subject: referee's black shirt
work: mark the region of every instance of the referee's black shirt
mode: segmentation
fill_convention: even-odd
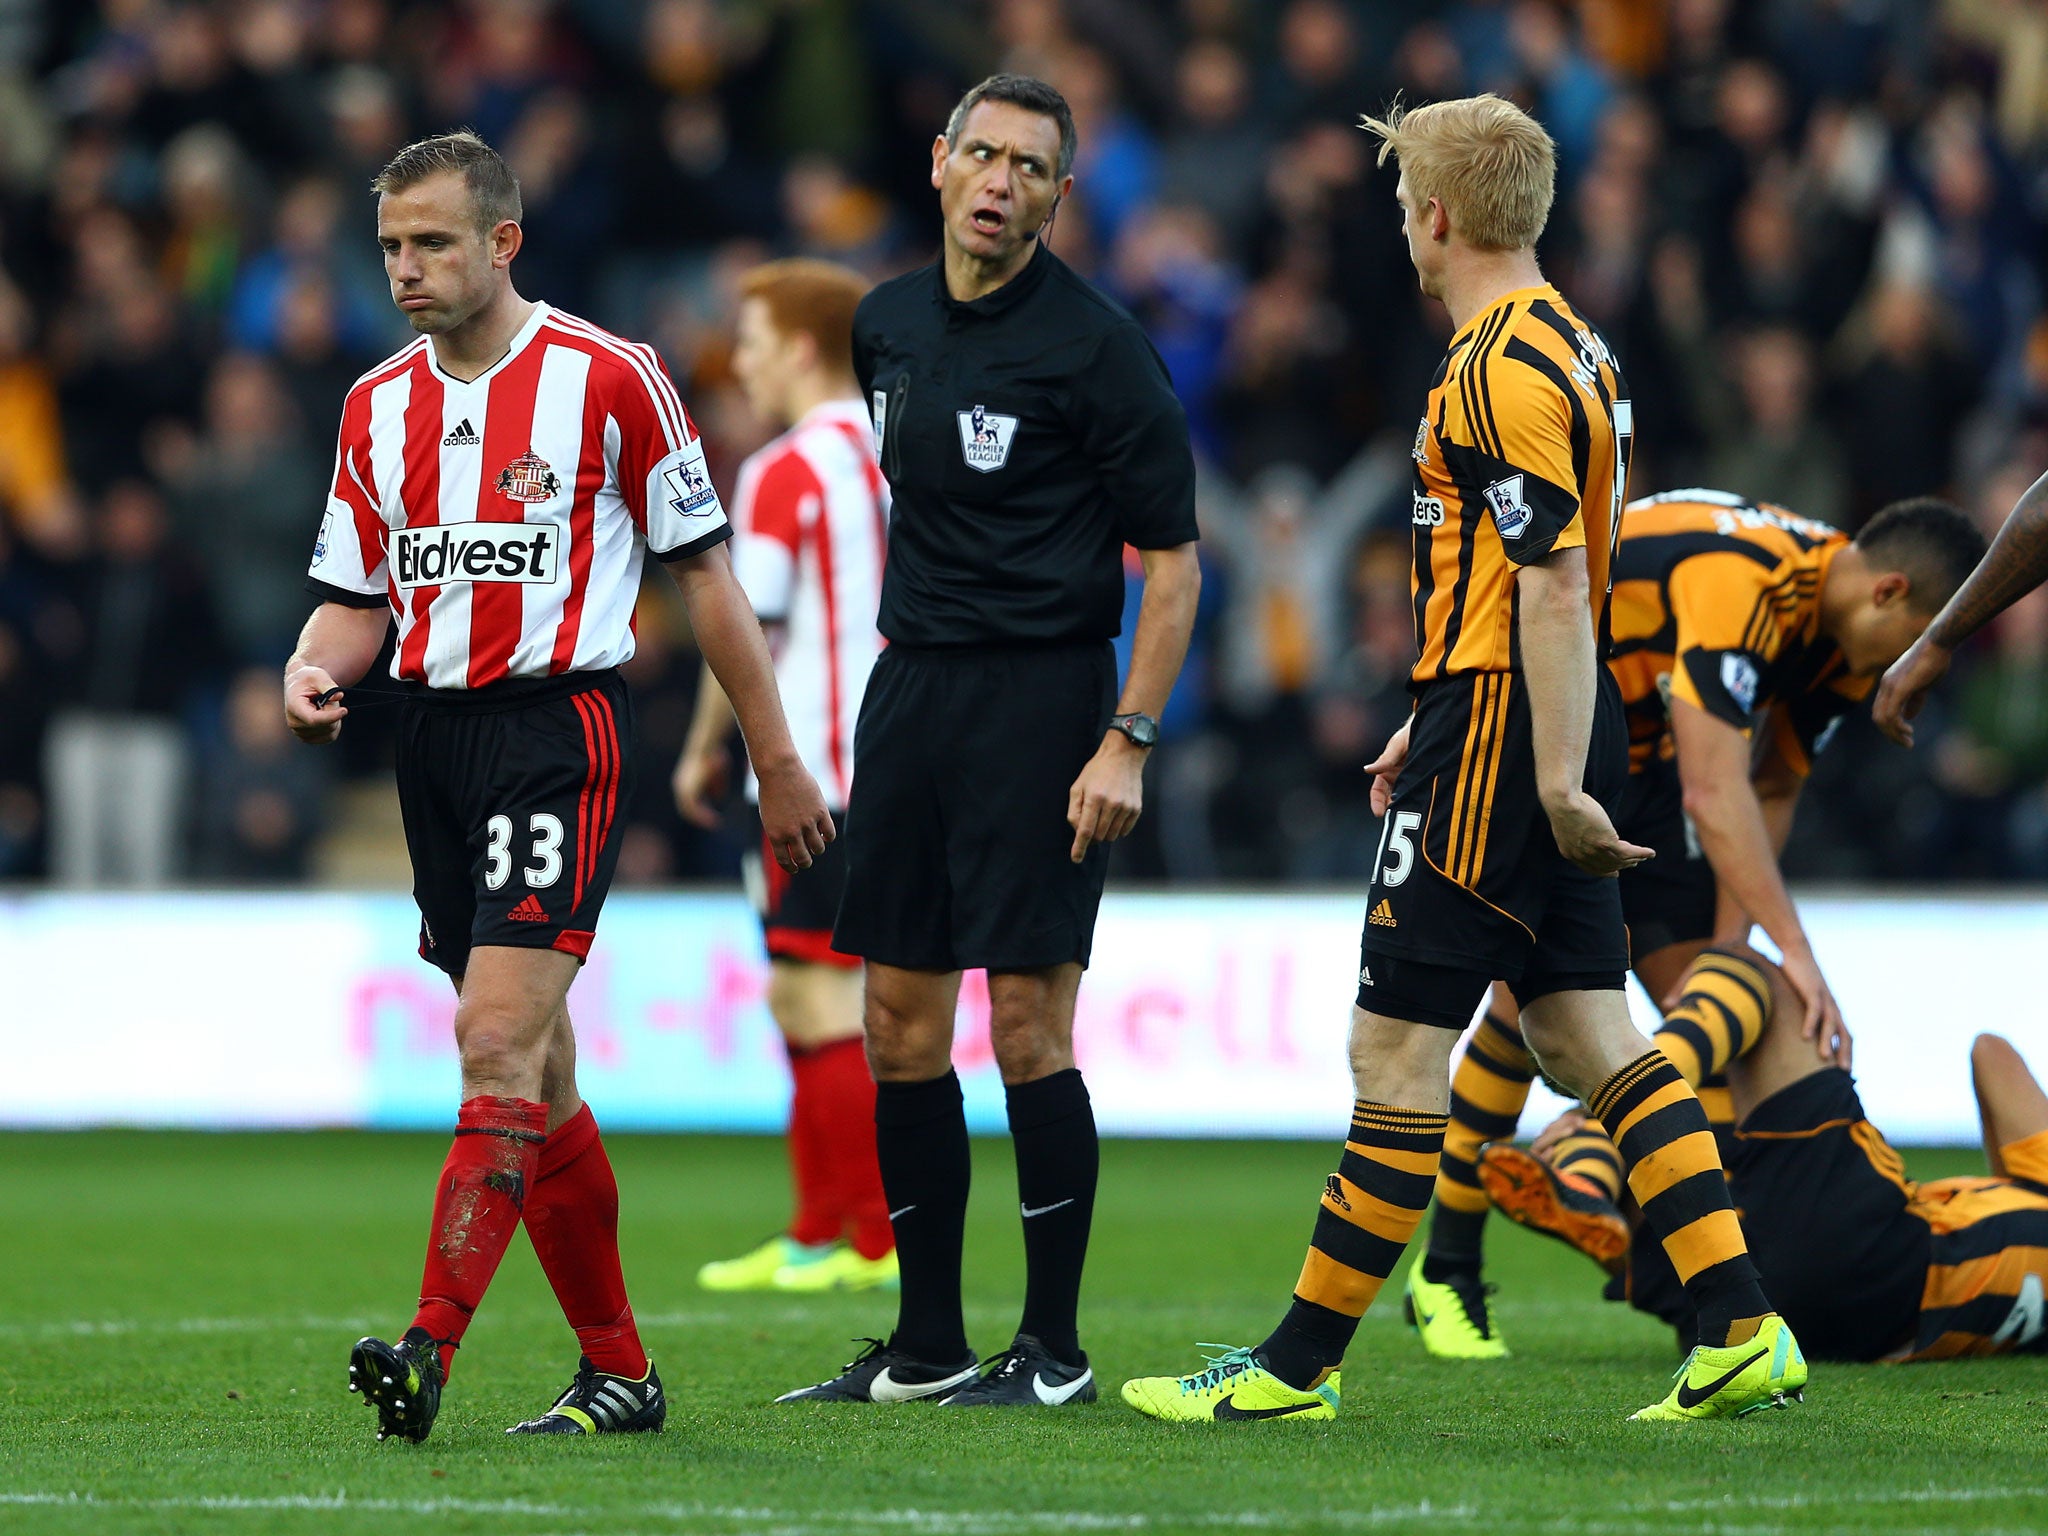
[[[1194,471],[1185,418],[1161,359],[1134,320],[1041,246],[1013,280],[971,303],[954,301],[937,262],[879,286],[861,302],[854,321],[853,360],[869,404],[893,501],[878,628],[891,642],[918,647],[1050,645],[1112,639],[1119,632],[1123,603],[1122,545],[1164,549],[1196,540]]]

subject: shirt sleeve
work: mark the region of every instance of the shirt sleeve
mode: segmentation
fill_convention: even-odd
[[[1667,582],[1669,608],[1674,629],[1672,695],[1740,729],[1749,730],[1763,696],[1763,675],[1782,647],[1782,637],[1775,625],[1757,622],[1759,601],[1772,578],[1772,569],[1736,555],[1698,555],[1678,563]]]
[[[1855,676],[1842,672],[1783,702],[1772,711],[1772,740],[1779,756],[1791,770],[1803,778],[1811,773],[1814,760],[1833,737],[1843,718],[1871,694],[1877,679]]]
[[[731,527],[709,474],[701,440],[662,363],[650,347],[631,343],[617,374],[605,445],[624,504],[652,553],[670,562],[698,554],[731,537]]]
[[[1165,365],[1135,323],[1121,322],[1105,334],[1082,373],[1086,387],[1076,393],[1082,417],[1078,424],[1082,450],[1101,473],[1121,537],[1139,549],[1169,548],[1196,541],[1195,473],[1185,413],[1173,390]]]
[[[1517,566],[1530,565],[1556,551],[1584,547],[1587,542],[1573,442],[1576,404],[1554,380],[1521,362],[1489,356],[1470,388],[1474,447],[1469,450],[1473,488],[1482,499],[1481,513],[1491,517],[1507,558]]]
[[[735,573],[757,617],[768,623],[786,619],[805,529],[817,519],[822,493],[814,473],[797,453],[772,448],[744,463],[736,486],[733,509]]]
[[[323,600],[361,608],[383,607],[389,600],[386,565],[386,530],[375,490],[370,455],[367,394],[357,394],[345,404],[338,442],[335,466],[308,571],[308,589]]]

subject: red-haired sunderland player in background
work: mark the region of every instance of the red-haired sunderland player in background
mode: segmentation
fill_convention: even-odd
[[[398,786],[421,917],[420,953],[454,980],[462,1097],[453,1144],[437,1186],[418,1312],[398,1344],[365,1337],[351,1357],[351,1382],[379,1411],[379,1437],[427,1438],[454,1352],[521,1218],[584,1355],[574,1380],[553,1406],[513,1432],[580,1433],[660,1429],[667,1401],[638,1336],[619,1265],[617,1187],[591,1114],[577,1094],[567,990],[588,950],[617,857],[617,806],[630,794],[631,704],[616,668],[633,654],[631,619],[647,548],[670,566],[705,656],[732,698],[756,762],[769,844],[785,869],[807,867],[835,835],[829,813],[789,738],[764,641],[722,546],[731,535],[690,420],[654,353],[516,293],[509,269],[521,245],[518,183],[491,147],[467,132],[424,140],[401,151],[377,178],[379,239],[393,298],[421,338],[357,382],[344,405],[336,472],[308,583],[321,599],[286,670],[287,723],[306,742],[333,741],[347,712],[344,690],[371,667],[394,616],[399,632],[392,670],[409,695],[399,743]]]
[[[774,644],[778,682],[800,751],[838,816],[846,805],[854,768],[854,725],[882,640],[876,624],[886,547],[888,492],[873,450],[872,428],[853,370],[853,317],[868,284],[848,269],[810,260],[783,260],[755,268],[742,281],[733,369],[756,413],[785,430],[741,465],[733,502],[735,570]],[[768,1003],[788,1046],[793,1088],[787,1137],[797,1206],[787,1227],[744,1255],[703,1265],[698,1278],[705,1289],[811,1291],[895,1285],[899,1267],[877,1158],[874,1087],[863,1045],[861,960],[832,948],[832,927],[845,881],[843,844],[834,842],[807,872],[785,876],[765,858],[748,862],[770,962]],[[731,773],[726,743],[735,722],[730,702],[708,672],[673,780],[679,808],[697,825],[716,825]]]

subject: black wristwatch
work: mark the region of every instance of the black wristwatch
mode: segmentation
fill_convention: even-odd
[[[1136,746],[1146,749],[1154,747],[1158,740],[1158,723],[1152,717],[1141,712],[1113,716],[1108,727],[1123,734]]]

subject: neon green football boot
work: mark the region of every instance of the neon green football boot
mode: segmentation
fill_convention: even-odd
[[[823,1257],[831,1252],[834,1245],[821,1245],[815,1248],[800,1244],[784,1234],[778,1234],[737,1258],[706,1263],[698,1270],[697,1281],[701,1288],[716,1292],[765,1291],[776,1289],[775,1276],[784,1266]]]
[[[1124,1382],[1121,1392],[1125,1401],[1143,1414],[1171,1422],[1197,1422],[1274,1419],[1334,1420],[1340,1401],[1340,1373],[1332,1369],[1313,1390],[1301,1391],[1288,1385],[1262,1366],[1253,1349],[1204,1344],[1197,1347],[1221,1352],[1207,1356],[1208,1367],[1189,1376],[1140,1378]]]
[[[1403,1307],[1405,1319],[1416,1329],[1428,1354],[1443,1359],[1488,1360],[1507,1358],[1511,1352],[1492,1319],[1486,1298],[1488,1288],[1476,1279],[1434,1283],[1423,1277],[1423,1262],[1419,1257],[1409,1268]]]
[[[1803,1401],[1803,1390],[1808,1378],[1807,1364],[1791,1331],[1780,1315],[1768,1314],[1754,1336],[1743,1344],[1722,1348],[1694,1347],[1675,1375],[1673,1390],[1662,1402],[1645,1407],[1630,1417],[1638,1421],[1672,1421],[1738,1417],[1766,1409],[1787,1407],[1792,1401]]]
[[[898,1259],[894,1249],[874,1259],[863,1258],[850,1244],[838,1244],[822,1250],[797,1248],[798,1255],[775,1270],[770,1281],[776,1291],[811,1294],[840,1290],[895,1289],[900,1284]]]

